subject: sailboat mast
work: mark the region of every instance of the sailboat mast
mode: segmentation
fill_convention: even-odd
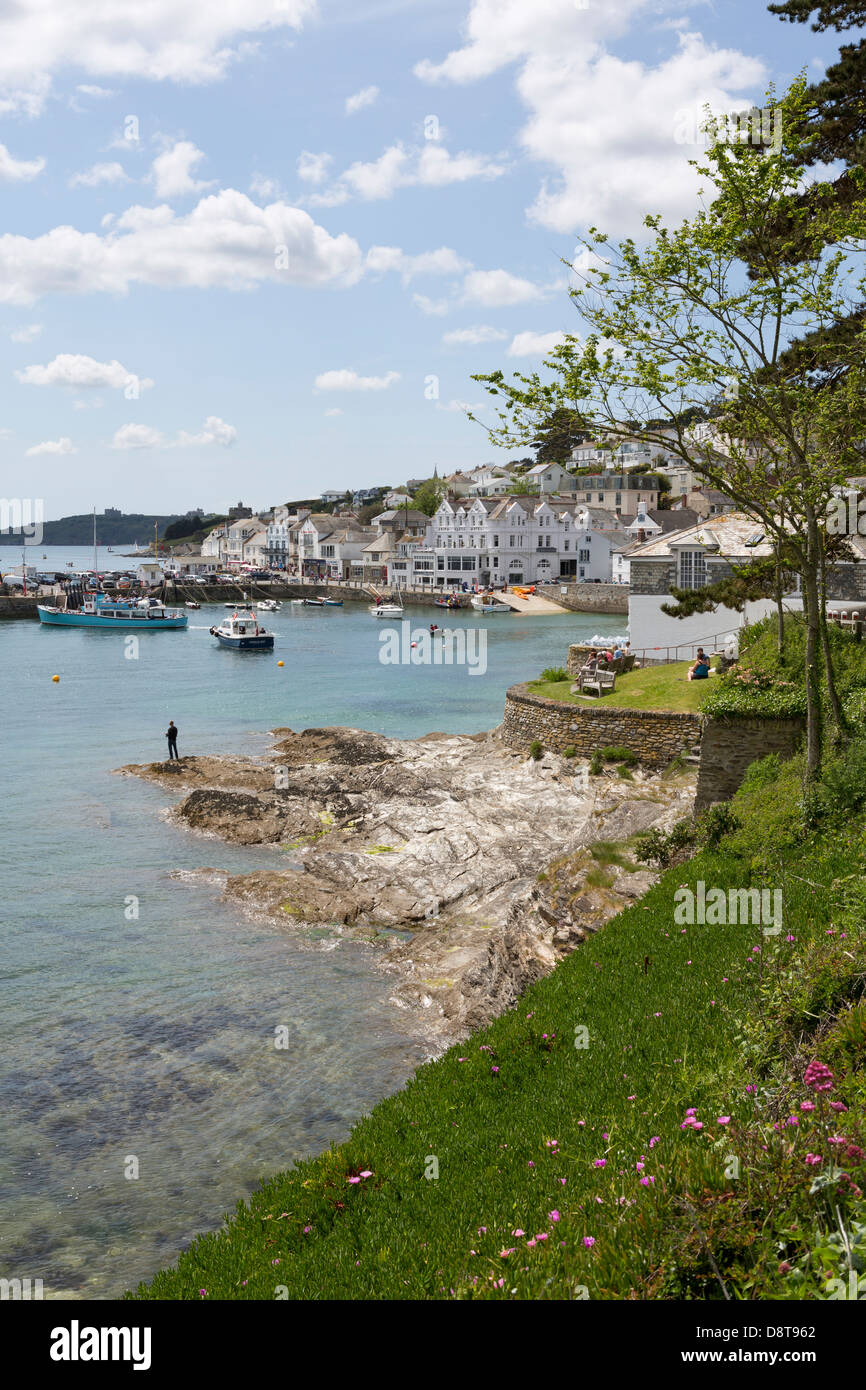
[[[98,557],[97,544],[96,521],[96,510],[94,505],[93,512],[93,549],[94,575],[98,574]]]

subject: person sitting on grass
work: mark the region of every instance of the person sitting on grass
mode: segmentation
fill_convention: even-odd
[[[688,680],[696,680],[708,678],[710,670],[709,660],[700,648],[698,655],[688,672]]]

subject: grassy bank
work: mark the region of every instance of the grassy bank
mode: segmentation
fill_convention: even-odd
[[[826,1296],[827,1275],[846,1279],[866,1225],[862,1139],[866,1045],[863,932],[866,837],[862,805],[804,809],[799,793],[799,768],[767,760],[756,768],[733,804],[734,815],[690,862],[671,868],[642,901],[620,915],[524,995],[514,1010],[419,1072],[406,1089],[377,1106],[345,1143],[271,1180],[216,1233],[204,1236],[136,1296],[150,1299],[399,1298],[813,1298]],[[759,925],[684,924],[677,892],[700,881],[725,890],[752,885],[782,890],[784,927],[767,935]],[[817,1094],[802,1078],[816,1056],[832,1068],[832,1090]]]

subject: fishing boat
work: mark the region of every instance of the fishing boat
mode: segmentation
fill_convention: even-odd
[[[250,610],[240,609],[223,619],[219,626],[211,627],[210,631],[217,639],[221,645],[238,650],[253,650],[272,649],[274,645],[274,634],[260,627],[254,614]]]
[[[152,599],[128,600],[113,598],[99,592],[87,594],[75,608],[44,605],[36,605],[40,622],[47,625],[93,627],[114,630],[121,628],[134,628],[139,631],[186,628],[188,621],[187,614],[167,609],[161,602]]]
[[[495,613],[505,614],[513,611],[510,607],[495,600],[491,595],[477,594],[472,597],[470,601],[472,608],[477,611],[487,614]]]
[[[266,598],[257,602],[255,606],[257,611],[276,612],[280,610],[280,602],[272,598]]]

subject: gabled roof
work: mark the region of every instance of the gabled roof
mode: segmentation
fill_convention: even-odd
[[[681,549],[693,544],[696,548],[715,550],[720,557],[738,558],[744,560],[752,556],[765,556],[771,553],[771,545],[763,538],[752,544],[746,543],[764,535],[765,529],[762,523],[740,511],[714,517],[695,526],[661,535],[635,548],[635,558],[647,558],[672,557]]]
[[[698,513],[692,509],[684,507],[672,509],[647,509],[645,515],[659,526],[663,534],[684,530],[696,525],[701,519]],[[638,519],[636,515],[622,518],[620,523],[625,527],[635,525]]]

